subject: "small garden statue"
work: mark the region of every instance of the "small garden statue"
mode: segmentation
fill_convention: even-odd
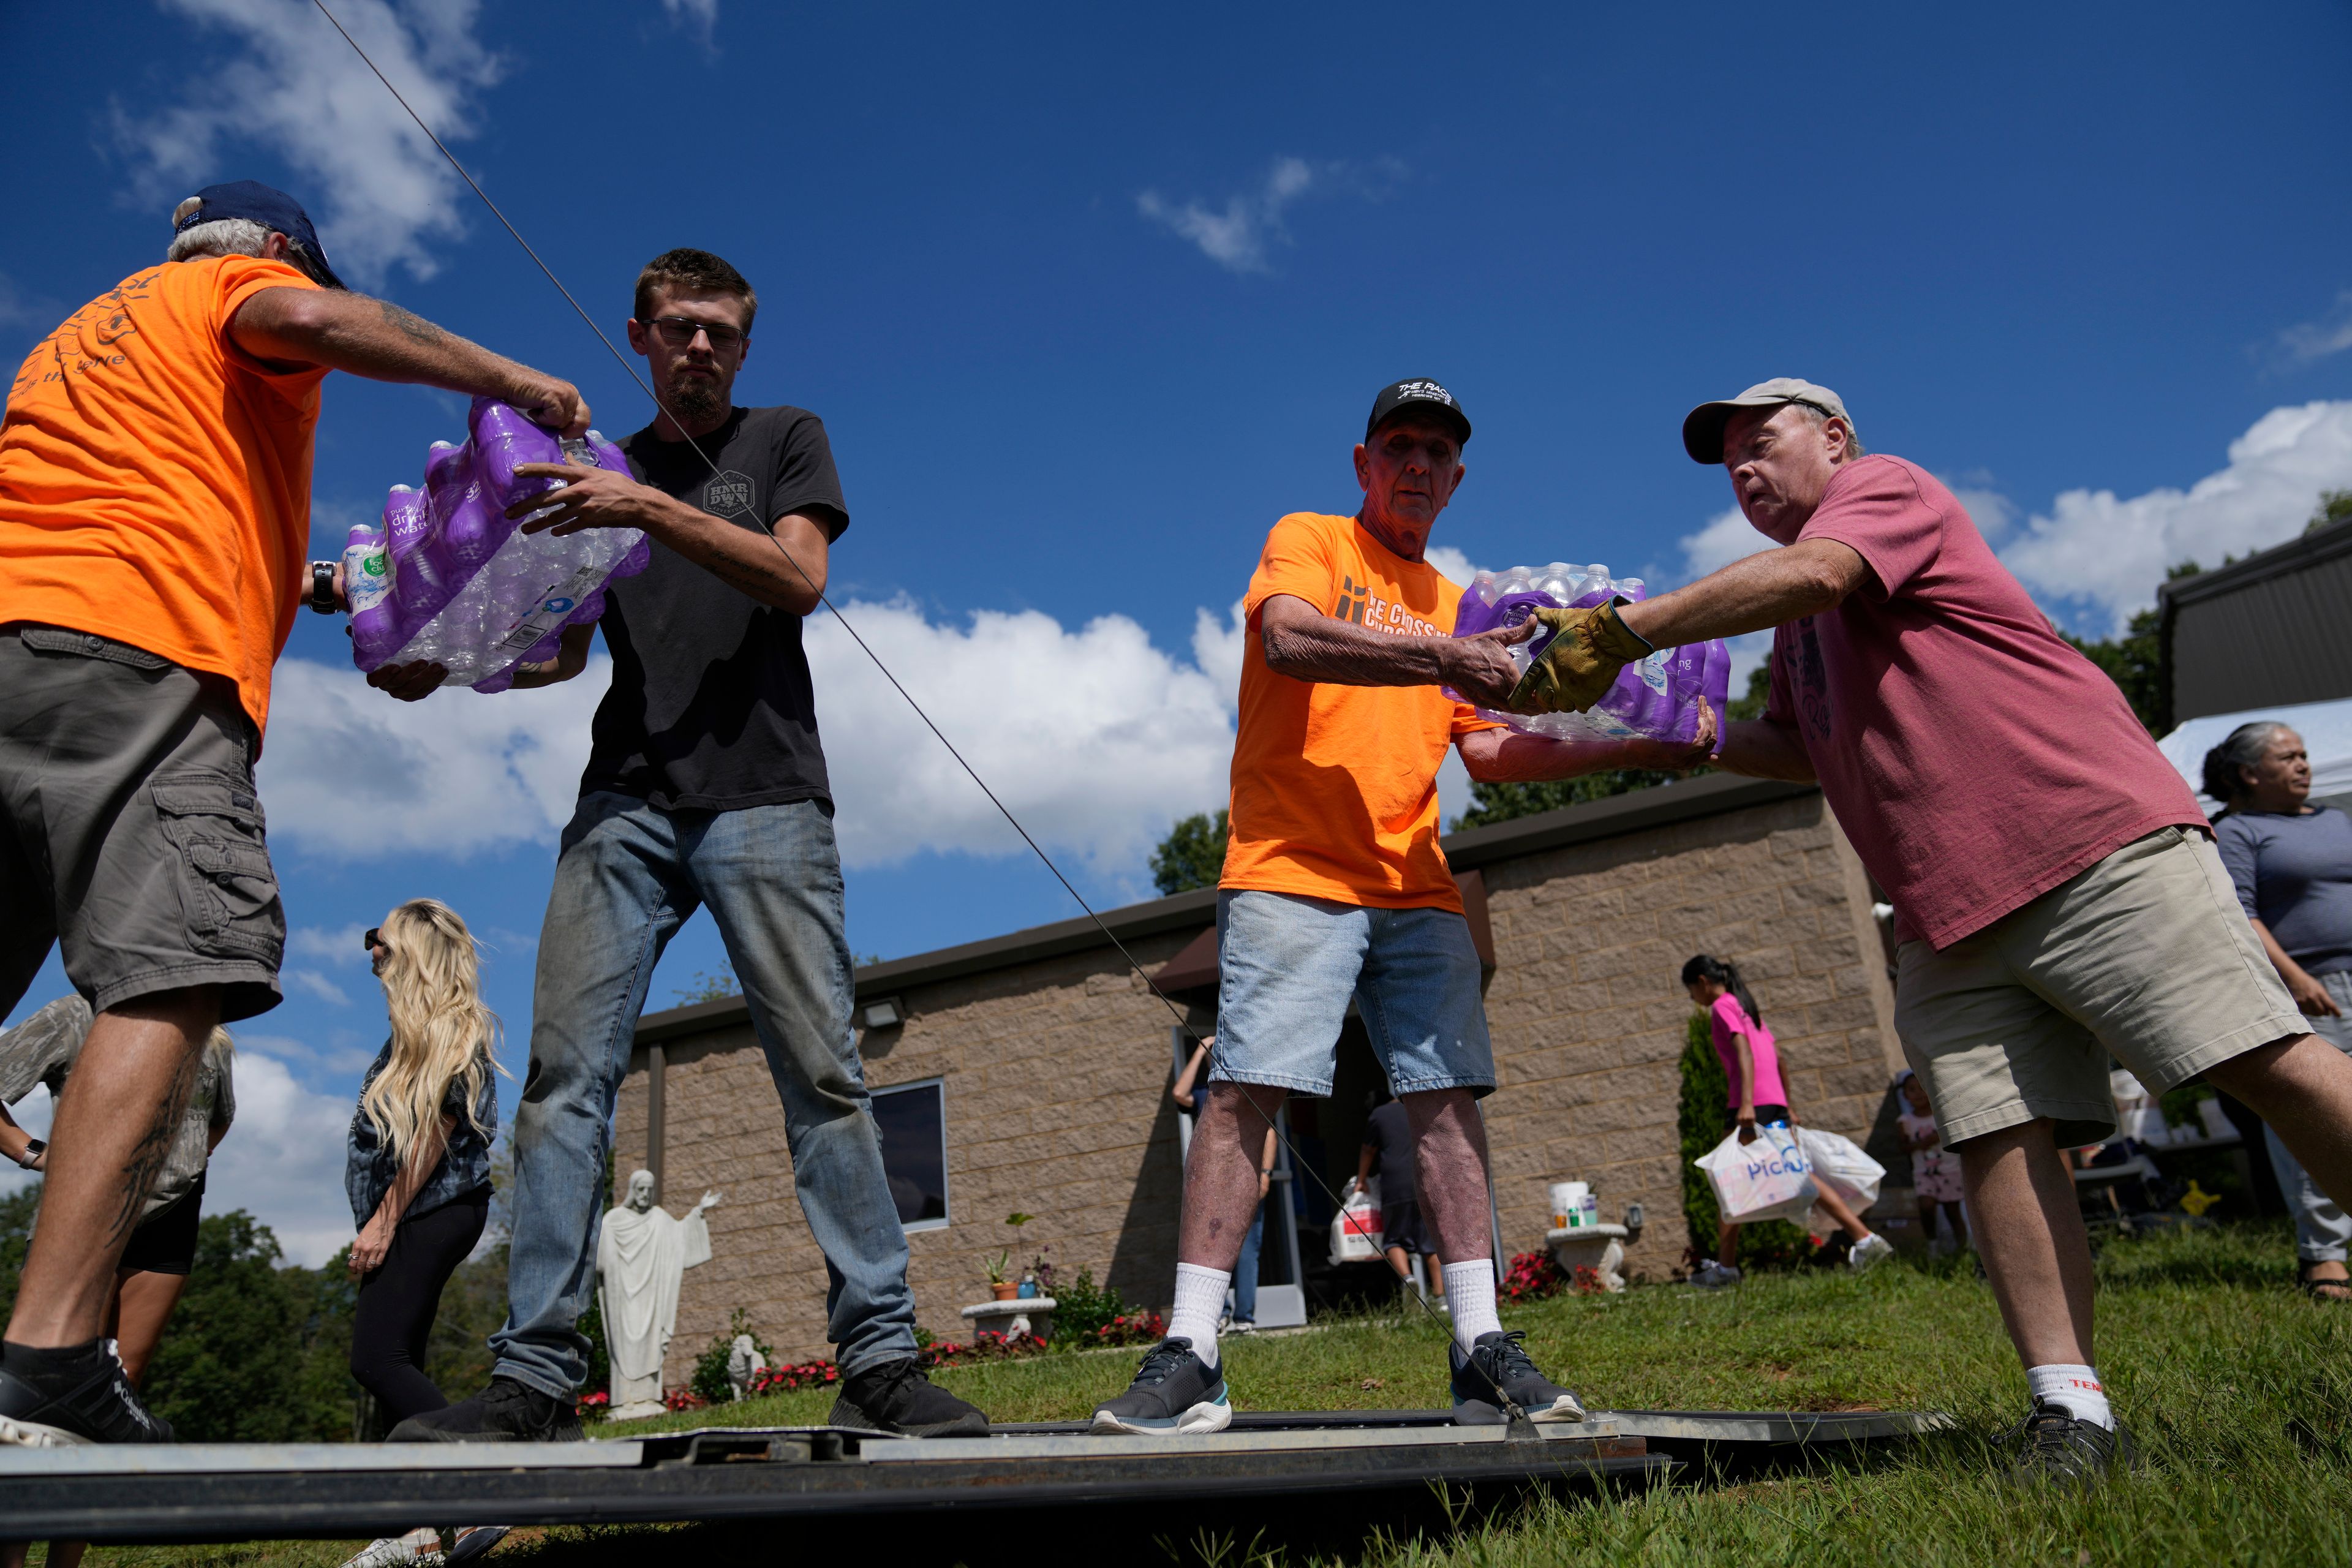
[[[727,1375],[734,1401],[740,1402],[746,1397],[759,1373],[768,1369],[766,1359],[758,1349],[751,1333],[742,1333],[734,1339],[727,1364]]]

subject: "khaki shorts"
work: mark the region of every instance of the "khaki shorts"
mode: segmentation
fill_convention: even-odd
[[[2128,843],[2065,883],[1940,952],[1915,940],[1899,947],[1895,1023],[1908,1060],[1927,1088],[1945,1142],[1954,1144],[2042,1117],[2054,1121],[2058,1146],[2072,1147],[2112,1137],[2117,1122],[2108,1080],[2110,1054],[2153,1092],[2163,1093],[2221,1060],[2309,1030],[2253,934],[2210,837],[2173,826]]]

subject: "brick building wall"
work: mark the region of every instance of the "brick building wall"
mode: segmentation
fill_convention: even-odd
[[[1168,1096],[1171,1016],[1108,946],[900,992],[909,1014],[901,1028],[860,1032],[867,1084],[876,1089],[940,1076],[944,1079],[950,1226],[908,1233],[910,1276],[920,1323],[940,1338],[969,1338],[960,1308],[989,1298],[983,1261],[1008,1245],[1018,1261],[1049,1242],[1057,1266],[1087,1268],[1133,1300],[1160,1301],[1172,1279],[1180,1185],[1177,1131]],[[825,1268],[798,1208],[779,1102],[751,1029],[747,1023],[667,1045],[664,1206],[680,1214],[707,1188],[722,1190],[725,1201],[709,1214],[713,1258],[686,1275],[664,1381],[677,1385],[739,1305],[780,1353],[795,1360],[832,1353],[824,1329]],[[616,1113],[616,1184],[646,1160],[648,1092],[643,1051],[624,1084]],[[1138,960],[1155,967],[1181,947],[1190,933],[1129,942]],[[1038,1216],[1017,1236],[1002,1223],[1015,1209]]]
[[[1676,1070],[1690,1005],[1677,981],[1682,962],[1702,950],[1739,961],[1778,1036],[1790,1093],[1805,1119],[1864,1141],[1881,1110],[1893,1066],[1892,1004],[1864,874],[1817,792],[1715,777],[1454,837],[1447,845],[1457,869],[1482,870],[1496,964],[1486,998],[1502,1088],[1486,1101],[1504,1243],[1515,1250],[1540,1244],[1552,1180],[1593,1181],[1610,1219],[1638,1200],[1649,1222],[1627,1265],[1637,1277],[1668,1278],[1682,1263]],[[1180,1187],[1167,1012],[1108,946],[1080,931],[1045,944],[1015,937],[861,971],[860,995],[898,994],[908,1012],[902,1027],[862,1034],[860,1050],[873,1088],[943,1079],[951,1225],[908,1235],[919,1320],[940,1337],[963,1337],[959,1308],[985,1298],[983,1257],[1015,1240],[1001,1221],[1015,1208],[1033,1214],[1015,1258],[1050,1241],[1059,1268],[1087,1268],[1133,1300],[1164,1308],[1172,1278]],[[646,1026],[667,1038],[664,1205],[677,1214],[710,1187],[726,1195],[710,1215],[713,1259],[687,1274],[665,1381],[678,1384],[736,1307],[788,1358],[824,1355],[824,1268],[794,1200],[781,1114],[762,1056],[740,1012],[702,1024]],[[1213,915],[1206,896],[1149,904],[1150,925],[1122,936],[1148,968],[1174,955]],[[647,1073],[642,1047],[618,1100],[615,1180],[647,1160]]]
[[[1864,1142],[1884,1100],[1893,1066],[1892,1004],[1863,871],[1818,793],[1484,864],[1497,968],[1486,997],[1501,1087],[1486,1103],[1500,1218],[1507,1247],[1530,1246],[1548,1226],[1548,1185],[1567,1178],[1591,1181],[1609,1221],[1641,1202],[1648,1223],[1627,1264],[1637,1277],[1663,1278],[1680,1267],[1685,1244],[1677,1126],[1680,1062],[1691,1005],[1678,978],[1684,961],[1700,952],[1738,961],[1777,1037],[1788,1091],[1802,1119]]]

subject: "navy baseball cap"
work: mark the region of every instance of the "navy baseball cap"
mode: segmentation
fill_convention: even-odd
[[[1416,378],[1394,383],[1379,393],[1366,426],[1366,440],[1383,424],[1400,413],[1430,414],[1453,428],[1458,442],[1465,444],[1471,434],[1471,426],[1454,395],[1441,384],[1428,378]]]
[[[182,203],[175,216],[175,235],[202,224],[230,219],[249,219],[299,243],[314,262],[328,286],[344,288],[328,261],[311,221],[299,202],[281,191],[253,181],[238,181],[207,186]]]

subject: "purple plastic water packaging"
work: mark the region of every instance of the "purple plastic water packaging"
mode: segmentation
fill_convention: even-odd
[[[1664,650],[1627,666],[1594,706],[1586,712],[1521,715],[1482,708],[1481,714],[1526,732],[1564,737],[1621,738],[1639,736],[1681,742],[1696,740],[1698,731],[1698,700],[1703,694],[1721,716],[1728,681],[1728,653],[1719,639]],[[1460,601],[1454,632],[1457,637],[1524,623],[1538,608],[1589,608],[1622,596],[1636,603],[1646,596],[1647,587],[1639,578],[1614,579],[1601,563],[1580,567],[1555,562],[1544,567],[1481,574]],[[1508,650],[1516,666],[1524,673],[1556,635],[1546,630]]]
[[[389,663],[436,661],[449,670],[448,680],[491,693],[511,686],[515,666],[553,658],[565,627],[600,618],[609,581],[643,571],[650,547],[638,530],[588,529],[565,537],[520,531],[524,521],[505,516],[510,505],[563,486],[559,479],[515,476],[520,464],[564,462],[627,472],[619,450],[592,430],[585,440],[561,439],[506,404],[477,397],[469,414],[469,437],[464,444],[436,443],[427,456],[424,488],[394,487],[387,499],[382,531],[354,529],[352,548],[373,542],[381,551],[388,588],[362,607],[353,600],[352,638],[355,663],[367,671]]]

